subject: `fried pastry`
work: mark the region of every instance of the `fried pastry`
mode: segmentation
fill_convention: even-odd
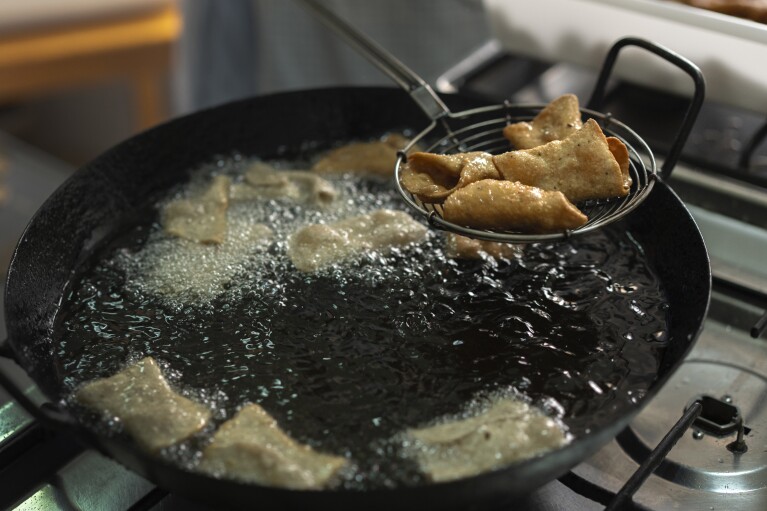
[[[244,176],[244,182],[232,185],[231,197],[233,201],[286,198],[301,203],[324,206],[330,204],[335,199],[337,192],[330,182],[311,172],[295,170],[288,170],[280,171],[262,162],[257,162],[250,166]]]
[[[131,435],[142,448],[152,452],[173,445],[199,432],[209,421],[211,413],[208,408],[181,395],[171,389],[155,360],[151,357],[147,357],[110,377],[87,382],[75,392],[75,399],[84,406],[100,412],[106,417],[119,419],[127,433]]]
[[[580,227],[588,221],[587,217],[572,204],[561,192],[544,190],[517,182],[494,180],[482,180],[459,189],[449,196],[443,205],[443,216],[445,220],[460,225],[473,228],[506,231],[519,231],[531,233],[552,233]]]
[[[446,233],[446,254],[450,257],[456,259],[479,259],[485,257],[491,257],[495,259],[510,259],[516,256],[521,250],[518,245],[513,244],[480,240],[463,236],[453,233]]]
[[[609,149],[618,163],[624,182],[624,188],[629,189],[632,183],[632,180],[629,172],[630,160],[628,149],[624,143],[615,137],[606,137]]]
[[[288,241],[288,254],[292,262],[300,271],[311,272],[369,250],[387,250],[420,241],[426,236],[427,228],[402,211],[383,209],[369,214],[352,217],[329,224],[315,224],[304,227],[295,232]]]
[[[573,203],[589,199],[627,196],[631,183],[628,171],[628,153],[623,144],[617,138],[609,142],[594,119],[589,119],[582,128],[563,140],[550,142],[544,145],[531,149],[507,152],[493,157],[493,161],[504,179],[552,191],[560,191]],[[620,162],[615,158],[621,158]]]
[[[510,141],[516,149],[530,149],[552,141],[564,139],[582,127],[581,115],[577,96],[570,94],[565,94],[551,102],[537,114],[531,122],[520,122],[508,125],[503,130],[504,137]]]
[[[221,244],[225,239],[227,227],[226,214],[229,203],[229,193],[231,180],[225,176],[215,176],[205,190],[196,196],[172,201],[165,206],[162,212],[162,223],[165,231],[169,234],[203,244]]]
[[[272,417],[258,404],[247,404],[232,418],[223,424],[214,435],[212,441],[204,450],[199,469],[214,476],[230,478],[249,483],[293,489],[321,489],[333,480],[346,462],[346,458],[320,453],[308,446],[297,442],[286,434]]]
[[[371,142],[357,142],[348,144],[331,151],[313,165],[312,170],[318,172],[332,173],[355,172],[368,173],[387,178],[393,176],[397,159],[397,152],[405,148],[409,140],[398,134],[389,134],[383,140]]]
[[[472,152],[442,155],[422,152],[416,152],[409,156],[401,171],[401,180],[404,187],[425,203],[438,203],[443,201],[454,191],[470,183],[485,179],[500,179],[501,175],[494,164],[491,153],[481,152]]]
[[[407,454],[415,459],[423,473],[434,482],[448,481],[472,476],[505,466],[511,463],[534,457],[567,444],[569,437],[563,426],[536,408],[517,398],[496,398],[484,412],[467,418],[445,419],[434,425],[406,430],[406,435],[413,443],[407,447]]]
[[[628,150],[620,140],[614,137],[605,137],[596,121],[588,120],[582,128],[563,140],[556,140],[534,148],[507,152],[496,156],[483,152],[474,152],[443,155],[428,153],[413,153],[403,167],[401,177],[402,185],[425,203],[440,203],[453,193],[471,183],[486,179],[502,179],[514,181],[551,191],[562,191],[570,201],[577,202],[588,199],[618,197],[625,196],[630,188],[629,161]]]

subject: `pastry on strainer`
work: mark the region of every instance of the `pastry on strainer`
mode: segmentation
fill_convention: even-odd
[[[565,94],[552,101],[544,108],[529,122],[520,122],[508,125],[503,130],[504,137],[510,141],[516,149],[527,149],[539,146],[555,140],[564,139],[582,127],[581,113],[579,107],[578,98],[572,94]]]
[[[573,203],[589,199],[620,197],[628,195],[631,183],[629,168],[628,152],[624,144],[614,136],[609,141],[595,120],[589,119],[582,128],[563,140],[553,141],[535,148],[508,152],[492,157],[495,165],[505,180],[518,182],[550,191],[560,191]]]
[[[571,203],[567,199],[561,192],[544,190],[517,182],[497,180],[480,180],[457,190],[447,198],[443,205],[443,215],[445,220],[465,227],[503,231],[520,231],[530,233],[549,233],[560,232],[582,226],[588,221],[587,217]]]
[[[407,162],[402,166],[401,181],[404,187],[425,203],[440,203],[455,190],[473,182],[485,179],[500,179],[501,175],[493,162],[491,153],[482,152],[472,152],[442,155],[422,152],[416,152],[409,156]]]
[[[551,191],[561,191],[572,202],[601,198],[622,197],[628,193],[631,184],[628,150],[622,142],[614,137],[605,137],[597,122],[590,118],[582,128],[563,140],[556,140],[531,149],[512,151],[495,156],[485,152],[473,152],[443,155],[428,153],[413,153],[403,167],[401,178],[402,185],[425,203],[442,203],[448,196],[471,183],[486,179],[499,179],[513,181]]]

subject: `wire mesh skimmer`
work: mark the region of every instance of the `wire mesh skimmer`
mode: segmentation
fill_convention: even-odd
[[[683,57],[657,44],[638,38],[625,38],[616,42],[607,54],[591,97],[586,108],[580,109],[584,120],[592,118],[598,121],[605,135],[617,137],[625,144],[629,152],[632,183],[629,193],[625,197],[580,202],[575,205],[588,217],[588,222],[581,227],[557,233],[533,234],[515,231],[480,230],[445,221],[440,204],[426,204],[405,189],[401,183],[400,174],[407,152],[417,144],[427,152],[442,154],[477,151],[499,154],[513,149],[502,134],[503,127],[511,123],[530,120],[546,105],[523,105],[506,103],[457,112],[452,112],[425,81],[379,45],[358,31],[316,0],[297,0],[406,91],[431,120],[429,126],[418,134],[399,154],[395,168],[397,188],[405,201],[428,220],[433,227],[476,239],[512,243],[530,243],[559,240],[593,231],[621,219],[641,204],[650,193],[657,178],[668,178],[677,161],[704,99],[705,85],[702,73],[696,65]],[[656,162],[650,147],[636,132],[610,115],[598,112],[604,101],[606,87],[619,52],[625,46],[637,46],[656,54],[686,72],[694,82],[694,93],[672,146],[667,155],[661,170],[657,171]]]

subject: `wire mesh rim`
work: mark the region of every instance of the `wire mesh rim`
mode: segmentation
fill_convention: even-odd
[[[482,138],[488,134],[499,135],[489,141],[505,145],[505,151],[512,150],[511,143],[500,134],[503,127],[512,122],[530,121],[546,104],[511,104],[507,102],[447,114],[441,119],[434,120],[412,140],[399,154],[395,168],[395,180],[398,192],[406,202],[428,220],[429,224],[435,228],[481,240],[512,243],[532,243],[562,240],[594,231],[623,218],[638,207],[649,195],[658,176],[656,161],[648,144],[632,129],[608,113],[603,113],[580,107],[581,114],[598,121],[605,135],[619,138],[626,146],[629,153],[629,170],[632,180],[632,187],[626,197],[585,201],[574,204],[589,217],[587,223],[578,228],[555,233],[533,234],[514,231],[499,231],[476,229],[448,222],[442,217],[440,204],[425,204],[404,188],[401,182],[401,166],[409,150],[441,127],[445,129],[445,134],[430,145],[424,150],[441,154],[450,154],[450,150],[460,149],[461,153],[477,149],[465,143],[480,141],[484,147],[488,141]],[[488,114],[503,110],[504,115],[464,126],[456,130],[449,129],[447,125],[451,120],[464,120],[484,114]],[[489,128],[495,125],[499,127],[474,133],[465,139],[460,138],[478,127]],[[511,111],[526,111],[524,115],[511,115]],[[449,150],[434,151],[445,147]]]

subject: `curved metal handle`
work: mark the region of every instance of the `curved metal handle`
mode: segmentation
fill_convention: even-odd
[[[738,164],[738,169],[748,170],[753,156],[756,150],[767,137],[767,120],[756,132],[743,149]]]
[[[74,426],[76,423],[75,419],[69,414],[50,402],[36,402],[30,396],[17,379],[6,371],[1,362],[0,364],[0,386],[4,388],[18,404],[22,406],[32,417],[48,427],[56,429],[61,428],[68,428]],[[0,340],[0,362],[4,359],[10,364],[14,364],[20,367],[13,354],[7,340]]]
[[[669,177],[678,160],[684,145],[688,137],[702,105],[705,94],[705,82],[702,72],[695,64],[678,54],[662,46],[646,40],[634,37],[628,37],[619,40],[612,46],[605,59],[592,95],[588,102],[588,108],[600,111],[604,99],[607,82],[611,74],[619,52],[626,46],[638,46],[655,54],[686,72],[692,79],[694,83],[694,93],[678,133],[659,173],[660,177],[664,179]]]
[[[335,32],[342,37],[357,51],[387,75],[396,83],[411,95],[414,100],[430,119],[436,120],[450,113],[448,108],[425,81],[377,43],[360,32],[316,0],[295,0],[315,14],[318,18]]]

